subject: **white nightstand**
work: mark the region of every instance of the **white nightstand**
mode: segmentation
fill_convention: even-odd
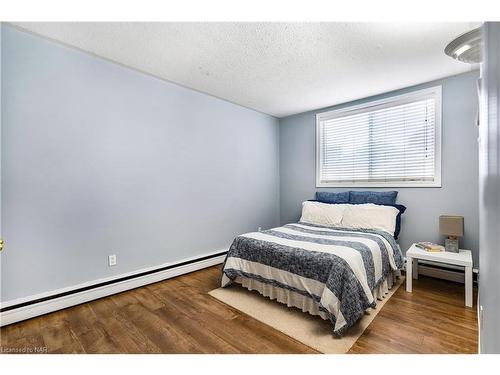
[[[471,250],[463,250],[461,249],[459,253],[447,252],[428,252],[418,248],[413,244],[406,253],[407,264],[406,265],[406,292],[412,292],[412,281],[414,269],[413,259],[418,260],[419,259],[448,264],[457,266],[461,266],[465,268],[465,304],[468,308],[473,306],[472,300],[473,292],[472,270],[473,264]]]

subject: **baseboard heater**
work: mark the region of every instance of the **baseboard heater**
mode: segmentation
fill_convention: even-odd
[[[418,260],[418,275],[433,277],[447,280],[461,283],[465,283],[465,275],[464,268],[462,267],[451,265],[435,262],[424,260]],[[477,284],[478,273],[478,269],[473,269],[473,281]]]
[[[80,287],[75,287],[71,289],[12,304],[0,308],[0,326],[3,326],[58,310],[69,307],[142,286],[185,274],[222,263],[228,251],[222,251],[197,258],[136,272],[127,275]]]

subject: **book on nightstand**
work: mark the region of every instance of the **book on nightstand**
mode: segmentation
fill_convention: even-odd
[[[441,252],[445,251],[445,250],[444,246],[432,243],[433,242],[419,242],[415,244],[416,247],[429,252]]]

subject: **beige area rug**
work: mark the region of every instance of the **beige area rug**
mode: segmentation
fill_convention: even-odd
[[[235,283],[227,288],[220,288],[210,291],[209,295],[230,306],[278,330],[304,344],[326,354],[346,354],[352,346],[380,311],[384,305],[402,284],[406,278],[400,277],[382,301],[377,301],[377,309],[369,309],[356,325],[350,328],[340,339],[332,334],[332,326],[330,322],[303,312],[297,308],[287,306],[263,296],[256,291],[250,291]]]

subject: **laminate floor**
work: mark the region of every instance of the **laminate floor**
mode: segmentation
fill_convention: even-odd
[[[104,298],[7,326],[0,329],[1,352],[96,353],[317,353],[313,349],[258,321],[212,298],[206,293],[220,285],[220,265]],[[414,281],[412,293],[405,293],[405,287],[401,286],[350,350],[350,353],[477,353],[477,335],[476,308],[464,308],[464,289],[462,284],[422,277]]]

